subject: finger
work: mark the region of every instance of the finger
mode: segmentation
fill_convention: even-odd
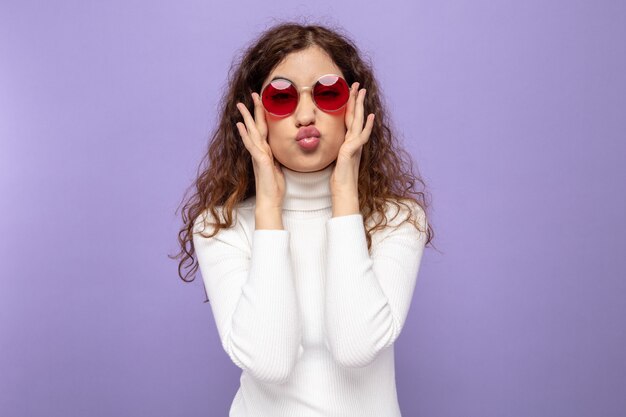
[[[252,95],[254,106],[255,117],[257,128],[262,139],[267,137],[267,126],[265,118],[265,111],[259,96],[257,92],[253,92]]]
[[[366,92],[366,88],[359,91],[357,98],[354,118],[352,132],[357,135],[358,135],[362,132],[364,120],[363,121],[364,113],[364,99]]]
[[[354,116],[354,110],[356,98],[358,90],[359,83],[355,82],[352,86],[350,93],[348,102],[346,110],[346,126],[348,130],[350,130],[353,122]]]
[[[264,146],[260,144],[260,140],[254,140],[249,134],[242,122],[237,122],[236,124],[240,135],[242,138],[244,145],[249,152],[253,158],[253,161],[260,160],[267,156],[269,151],[269,146],[265,145],[268,149],[267,151]]]
[[[363,143],[365,143],[368,141],[371,134],[373,128],[375,115],[373,113],[368,115],[366,122],[366,124],[361,134],[361,135],[363,139]]]
[[[251,149],[256,147],[249,137],[245,128],[244,124],[241,122],[237,122],[236,124],[240,137],[241,137],[245,147],[252,155],[254,151]]]
[[[237,107],[242,115],[248,132],[249,137],[256,142],[258,137],[258,129],[256,128],[256,124],[252,116],[245,105],[242,103],[238,102]]]

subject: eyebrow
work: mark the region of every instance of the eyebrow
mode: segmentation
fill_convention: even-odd
[[[278,76],[274,76],[270,81],[270,83],[274,81],[275,80],[279,79],[283,79],[288,81],[292,83],[293,84],[297,84],[288,78],[284,76],[276,75]]]
[[[292,84],[297,86],[297,83],[296,83],[287,77],[285,76],[279,75],[277,75],[273,77],[268,83],[269,84],[275,80],[279,79],[283,79],[288,81],[292,83]],[[335,74],[331,72],[327,74]]]

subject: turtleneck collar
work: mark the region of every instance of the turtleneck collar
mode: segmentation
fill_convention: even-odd
[[[332,202],[330,186],[330,178],[334,164],[332,163],[321,171],[309,172],[304,172],[294,171],[282,166],[282,170],[285,180],[285,193],[283,203],[283,210],[309,211],[332,207]]]

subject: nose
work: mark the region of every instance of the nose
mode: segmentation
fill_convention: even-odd
[[[299,101],[296,109],[294,113],[298,125],[305,126],[311,124],[315,119],[315,115],[317,108],[313,100],[310,90],[305,90],[300,93]]]

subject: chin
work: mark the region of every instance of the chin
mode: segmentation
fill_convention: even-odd
[[[328,165],[335,161],[331,161],[330,163],[323,162],[319,162],[312,164],[298,164],[296,165],[292,164],[288,164],[280,163],[285,167],[293,171],[302,172],[314,172],[319,171],[325,169]]]

